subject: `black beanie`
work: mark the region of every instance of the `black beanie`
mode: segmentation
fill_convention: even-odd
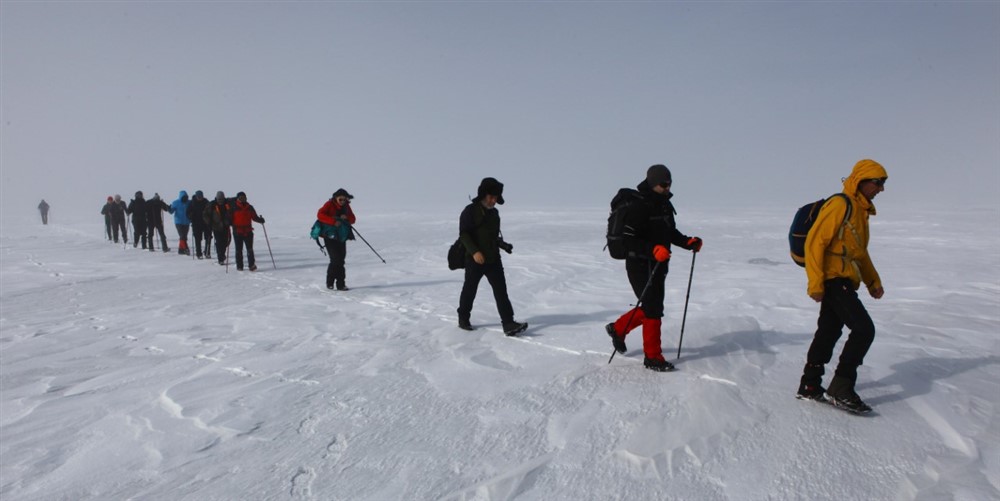
[[[343,196],[350,200],[354,198],[346,189],[340,188],[335,192],[334,192],[331,198],[335,199],[336,198],[340,196]]]
[[[662,164],[657,164],[652,166],[647,170],[646,177],[647,184],[652,187],[665,183],[670,183],[672,182],[670,170]]]

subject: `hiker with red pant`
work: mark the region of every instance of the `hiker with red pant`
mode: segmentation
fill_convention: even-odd
[[[639,196],[637,202],[628,206],[622,240],[628,253],[625,258],[627,277],[636,296],[640,301],[638,306],[626,312],[616,321],[605,325],[617,353],[626,353],[625,336],[641,324],[643,337],[644,367],[659,372],[674,370],[674,366],[663,358],[661,346],[661,320],[663,316],[665,291],[664,282],[668,271],[671,244],[697,253],[702,247],[702,240],[698,237],[688,237],[677,230],[674,217],[676,213],[670,200],[673,195],[670,190],[672,183],[671,173],[664,165],[656,164],[647,169],[646,179],[637,186]]]

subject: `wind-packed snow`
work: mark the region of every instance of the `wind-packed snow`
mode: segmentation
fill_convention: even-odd
[[[101,217],[78,221],[5,220],[0,235],[2,286],[0,293],[0,496],[4,501],[65,499],[312,500],[994,500],[1000,497],[1000,239],[997,210],[881,210],[872,221],[872,254],[887,291],[882,301],[861,295],[876,324],[877,336],[859,376],[858,392],[876,411],[866,418],[793,398],[819,308],[805,293],[805,273],[787,257],[786,231],[793,210],[683,211],[678,216],[680,230],[706,240],[696,262],[681,356],[673,374],[644,370],[639,331],[627,337],[629,352],[607,363],[613,347],[602,327],[634,303],[621,263],[602,253],[606,209],[520,211],[501,206],[504,235],[515,247],[504,263],[516,316],[531,326],[521,339],[503,336],[489,286],[483,280],[472,319],[478,330],[465,333],[454,326],[462,274],[446,269],[445,251],[457,235],[457,213],[372,214],[358,206],[359,231],[388,262],[383,265],[360,239],[348,245],[348,292],[330,292],[323,287],[327,260],[308,236],[312,210],[266,215],[275,270],[260,226],[256,232],[257,272],[241,272],[173,253],[151,253],[103,241]],[[663,345],[669,360],[675,357],[692,254],[675,248],[669,275]],[[176,234],[168,224],[171,246],[176,249]]]

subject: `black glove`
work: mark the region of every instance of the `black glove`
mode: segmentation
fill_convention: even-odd
[[[499,240],[497,244],[499,248],[503,250],[507,253],[510,254],[512,253],[513,245],[504,241],[505,240]]]

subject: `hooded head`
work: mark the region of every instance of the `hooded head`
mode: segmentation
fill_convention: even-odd
[[[653,187],[664,184],[672,184],[672,179],[671,174],[668,168],[660,163],[647,168],[646,181],[649,186]]]
[[[473,200],[477,202],[482,200],[487,195],[497,196],[497,204],[504,204],[504,199],[502,195],[503,191],[504,185],[496,179],[491,177],[487,177],[482,180],[477,191],[477,197]]]
[[[135,191],[135,199],[143,199],[143,194],[141,191],[137,191],[136,193]]]
[[[194,195],[194,197],[198,197],[203,198],[203,193],[201,190],[197,190]]]
[[[152,200],[159,200],[160,198],[159,194],[158,193],[154,193]]]
[[[116,202],[120,202],[121,201],[121,197],[120,194],[116,194],[114,197],[114,201]]]
[[[223,191],[218,191],[216,195],[215,199],[220,202],[225,200],[225,195]]]
[[[181,190],[179,193],[179,198],[183,198],[188,196],[186,190]]]
[[[348,201],[354,198],[346,189],[340,188],[338,190],[334,192],[331,198],[335,199],[339,197],[346,197]]]
[[[851,174],[844,180],[843,187],[843,192],[852,197],[857,193],[858,185],[863,181],[871,179],[887,179],[888,175],[884,167],[876,161],[869,159],[863,159],[855,164]]]
[[[246,202],[246,193],[241,191],[237,193],[236,198],[238,201],[242,202]]]

